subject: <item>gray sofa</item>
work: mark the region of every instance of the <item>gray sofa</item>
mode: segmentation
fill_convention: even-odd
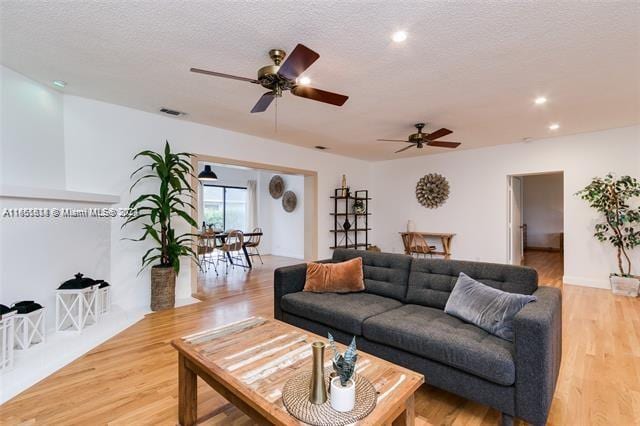
[[[331,263],[362,256],[366,290],[358,293],[340,294],[303,292],[306,273],[306,264],[278,268],[275,272],[275,318],[321,335],[331,332],[339,341],[346,343],[355,335],[360,349],[423,374],[429,384],[497,409],[501,412],[503,424],[511,424],[514,416],[536,425],[545,425],[556,384],[561,358],[561,293],[558,288],[538,287],[536,270],[530,268],[487,263],[434,259],[415,259],[405,255],[336,249]],[[526,305],[516,316],[514,325],[515,339],[511,342],[496,337],[473,325],[446,314],[443,309],[460,272],[495,288],[515,293],[537,295],[537,301]]]

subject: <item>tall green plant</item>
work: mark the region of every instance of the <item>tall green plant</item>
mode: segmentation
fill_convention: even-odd
[[[189,178],[193,175],[193,168],[190,162],[191,153],[173,153],[167,140],[163,154],[148,150],[143,151],[134,156],[134,160],[140,157],[146,157],[151,161],[139,168],[131,174],[130,178],[138,177],[130,188],[130,192],[141,182],[148,179],[154,179],[158,181],[159,185],[157,193],[143,194],[130,203],[129,208],[136,211],[136,215],[130,217],[122,226],[144,219],[143,229],[144,233],[139,239],[129,239],[135,241],[144,241],[151,238],[157,245],[146,252],[141,261],[141,271],[154,262],[159,261],[159,265],[165,267],[172,267],[178,274],[180,269],[180,257],[187,256],[198,262],[198,257],[191,247],[193,234],[187,233],[176,235],[174,227],[176,218],[184,220],[193,227],[197,227],[197,222],[188,214],[187,208],[195,209],[191,203],[194,197],[194,191],[189,182]]]
[[[601,242],[609,241],[617,250],[618,268],[621,276],[630,276],[632,263],[628,252],[640,245],[640,207],[634,207],[629,204],[633,199],[640,196],[640,182],[636,179],[629,176],[615,177],[610,173],[603,178],[595,177],[590,184],[576,194],[586,201],[603,216],[603,221],[596,224],[594,236]]]

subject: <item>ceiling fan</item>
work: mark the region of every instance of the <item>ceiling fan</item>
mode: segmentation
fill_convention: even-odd
[[[284,91],[290,91],[293,95],[338,106],[342,106],[347,100],[348,96],[338,94],[298,84],[296,79],[318,59],[320,55],[302,44],[298,44],[285,61],[286,54],[284,50],[278,49],[269,50],[269,55],[275,64],[264,66],[258,70],[257,79],[253,79],[195,68],[190,68],[191,72],[243,81],[260,85],[270,90],[264,93],[252,109],[250,113],[264,112],[275,98],[281,97]]]
[[[414,146],[419,149],[422,149],[424,145],[437,147],[452,148],[458,147],[461,143],[457,142],[437,141],[435,140],[447,135],[453,133],[451,130],[444,128],[440,129],[428,134],[421,131],[425,127],[425,123],[418,123],[414,125],[418,129],[417,133],[410,134],[407,140],[400,140],[376,139],[379,141],[402,142],[411,144],[394,152],[396,153],[400,153]]]

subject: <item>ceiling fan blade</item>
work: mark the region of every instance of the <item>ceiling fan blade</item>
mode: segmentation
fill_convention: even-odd
[[[314,100],[338,106],[342,106],[347,100],[348,96],[338,94],[306,86],[302,86],[298,85],[291,89],[293,95]]]
[[[426,136],[426,139],[430,140],[434,140],[452,133],[452,131],[448,129],[444,128],[442,128]]]
[[[397,151],[395,151],[396,154],[404,151],[416,145],[412,144],[410,145],[409,145]]]
[[[290,80],[295,80],[300,75],[318,59],[320,55],[302,44],[298,44],[291,53],[280,66],[278,73],[280,76]]]
[[[381,139],[375,139],[378,141],[382,141],[399,142],[412,143],[412,142],[405,140],[397,140]]]
[[[275,98],[275,94],[274,93],[270,91],[263,94],[261,97],[252,109],[250,113],[264,112]]]
[[[462,144],[458,142],[437,141],[427,141],[427,145],[430,146],[438,147],[451,148],[455,148]]]
[[[258,80],[248,78],[237,76],[211,71],[195,68],[191,68],[190,71],[196,73],[225,78],[248,82],[256,84],[260,84]]]

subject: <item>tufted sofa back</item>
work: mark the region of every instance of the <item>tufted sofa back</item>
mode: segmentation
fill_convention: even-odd
[[[413,259],[406,298],[406,303],[416,304],[443,309],[461,271],[470,277],[487,285],[507,292],[525,294],[532,294],[538,288],[538,278],[536,270],[531,268],[511,265],[465,261],[434,259]]]
[[[409,256],[399,254],[368,252],[368,251],[348,249],[336,249],[333,253],[332,261],[336,262],[340,262],[358,257],[362,257],[366,292],[386,297],[390,297],[404,302],[407,291],[407,286],[412,258]]]

